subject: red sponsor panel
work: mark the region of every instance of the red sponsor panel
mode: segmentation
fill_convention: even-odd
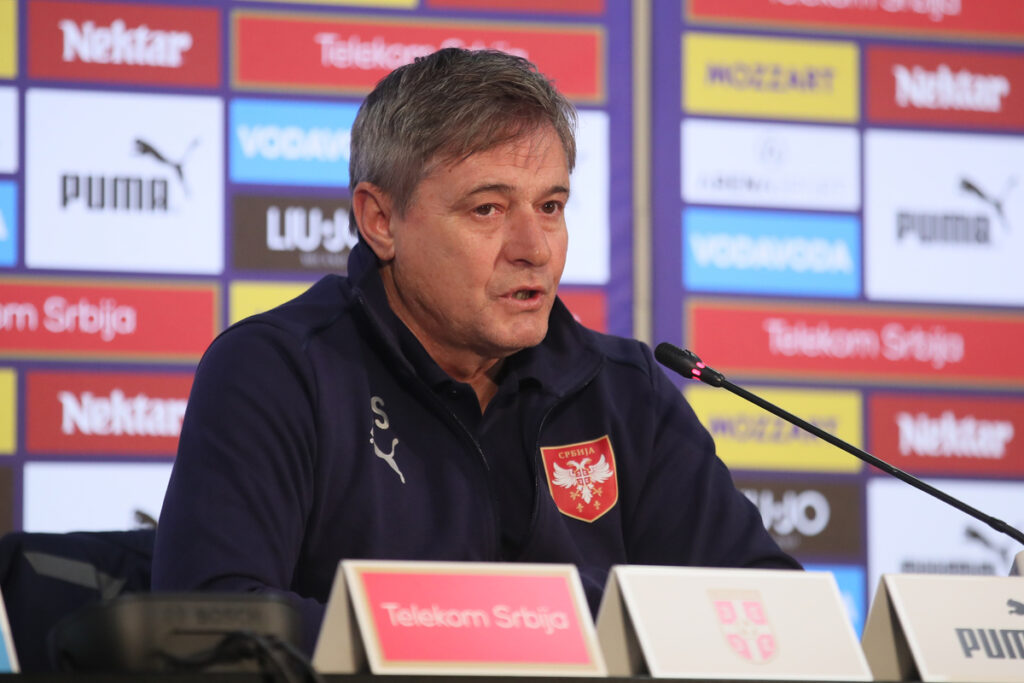
[[[221,69],[220,14],[216,9],[138,4],[126,4],[33,0],[28,6],[28,71],[31,78],[205,87],[219,86]]]
[[[379,80],[398,67],[446,46],[476,49],[498,49],[527,58],[549,77],[565,96],[585,102],[602,102],[605,97],[605,40],[603,27],[595,25],[517,25],[477,22],[392,20],[330,15],[288,15],[264,12],[236,11],[233,15],[234,50],[232,69],[234,86],[244,88],[266,88],[362,94],[370,91]]]
[[[829,380],[875,380],[885,382],[923,382],[941,384],[976,383],[982,385],[1019,386],[1024,380],[1024,361],[1015,350],[1024,346],[1024,314],[940,311],[891,307],[849,306],[691,299],[688,303],[687,339],[689,347],[709,365],[726,374]]]
[[[1024,399],[997,397],[963,397],[959,395],[913,395],[893,392],[875,394],[869,398],[870,447],[875,454],[902,469],[921,474],[948,475],[1024,476]]]
[[[192,372],[135,373],[119,372],[41,372],[28,372],[26,380],[27,450],[33,453],[174,455],[192,379]]]
[[[975,37],[991,37],[1013,39],[1024,37],[1024,9],[1019,0],[688,0],[687,14],[690,19],[729,23],[768,23],[773,25],[823,30],[910,32],[968,38]]]
[[[558,295],[577,321],[589,328],[601,332],[607,332],[607,304],[605,292],[598,290],[571,290],[561,289]]]
[[[477,11],[490,11],[536,13],[551,13],[577,15],[598,15],[603,13],[605,9],[605,0],[426,0],[427,7],[438,9],[465,9]]]
[[[935,126],[987,127],[1005,129],[1024,129],[1024,62],[1019,55],[946,50],[921,50],[901,48],[871,47],[867,54],[867,113],[870,120],[881,123],[904,123]]]
[[[0,357],[74,357],[119,360],[157,359],[190,361],[197,360],[216,333],[219,319],[219,287],[211,284],[159,283],[132,283],[123,281],[37,280],[3,277],[0,281]]]
[[[367,571],[361,574],[367,600],[374,618],[382,658],[389,662],[508,664],[532,664],[585,665],[592,661],[569,582],[565,576],[543,576],[457,573],[451,574],[375,572]]]

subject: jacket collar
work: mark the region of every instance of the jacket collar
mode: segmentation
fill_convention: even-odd
[[[549,320],[548,334],[539,345],[522,350],[506,359],[501,382],[531,383],[556,396],[565,396],[585,384],[599,371],[603,357],[596,347],[594,334],[579,324],[557,297]],[[454,381],[433,360],[412,333],[391,309],[378,270],[378,260],[370,248],[361,241],[351,251],[348,263],[349,278],[359,302],[377,336],[395,358],[411,372],[434,388]]]

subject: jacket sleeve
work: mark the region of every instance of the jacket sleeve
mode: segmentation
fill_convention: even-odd
[[[313,472],[316,455],[315,386],[313,375],[298,342],[276,327],[251,321],[228,330],[212,343],[197,368],[183,423],[178,450],[160,516],[154,552],[152,582],[154,590],[192,590],[238,592],[278,591],[289,596],[302,612],[305,650],[312,651],[325,607],[320,601],[293,593],[292,582],[313,497]]]
[[[649,350],[645,350],[649,364],[653,395],[652,461],[644,485],[642,499],[644,503],[637,513],[631,546],[631,562],[657,564],[728,567],[801,568],[797,561],[781,550],[765,529],[759,511],[734,485],[729,470],[716,454],[713,440],[681,393],[655,364]]]

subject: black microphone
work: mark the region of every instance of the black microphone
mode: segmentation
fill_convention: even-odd
[[[655,357],[660,363],[688,379],[695,379],[715,387],[722,387],[785,420],[868,463],[873,466],[971,516],[999,532],[1009,536],[1018,542],[1024,544],[1024,533],[1003,521],[986,514],[962,501],[924,482],[917,478],[790,413],[727,380],[723,374],[709,367],[694,353],[663,342],[655,348]]]

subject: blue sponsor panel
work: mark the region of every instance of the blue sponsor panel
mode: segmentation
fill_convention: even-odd
[[[859,297],[862,265],[860,241],[860,222],[857,216],[690,207],[683,210],[683,284],[688,290],[739,293],[753,293],[850,298]]]
[[[18,227],[17,186],[11,181],[0,181],[0,266],[11,266],[16,263],[18,248]]]
[[[349,182],[348,170],[351,127],[358,110],[358,104],[300,101],[249,99],[234,99],[230,105],[230,142],[229,149],[230,177],[233,182],[334,187],[347,187]]]
[[[804,564],[804,568],[809,571],[831,572],[834,576],[844,604],[854,629],[859,639],[862,634],[867,611],[865,584],[865,571],[863,567],[852,565],[812,564]]]

